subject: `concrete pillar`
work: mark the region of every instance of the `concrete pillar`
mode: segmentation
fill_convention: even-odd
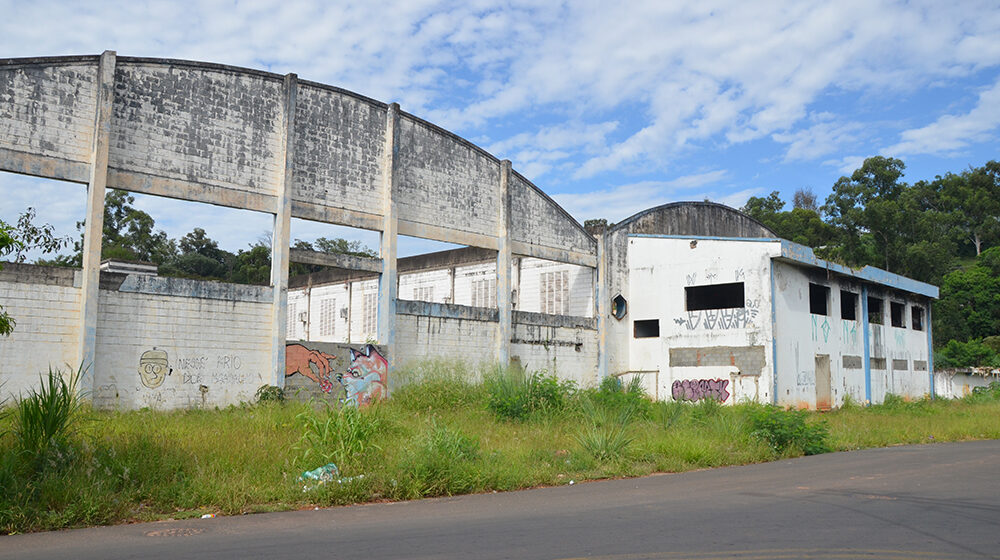
[[[595,311],[597,319],[598,337],[598,381],[603,380],[608,374],[608,321],[610,314],[610,299],[608,295],[608,288],[606,247],[607,231],[597,233],[597,267],[595,277]]]
[[[925,306],[925,329],[927,333],[927,348],[928,350],[927,363],[930,385],[929,394],[932,399],[936,398],[934,382],[933,342],[932,333],[932,321],[931,310],[933,299],[927,298]]]
[[[380,237],[380,257],[382,261],[382,271],[379,279],[377,324],[378,342],[384,345],[389,355],[390,368],[395,359],[394,346],[396,326],[397,274],[397,262],[398,216],[395,201],[399,143],[398,134],[399,113],[400,109],[399,104],[393,103],[388,106],[382,166],[382,191],[383,225]]]
[[[871,372],[870,355],[870,329],[868,313],[868,293],[867,286],[862,286],[861,299],[861,322],[863,334],[863,367],[865,382],[865,394],[866,404],[872,404]]]
[[[283,387],[285,375],[285,348],[287,332],[287,302],[290,230],[291,194],[293,176],[294,120],[297,90],[297,75],[287,74],[284,81],[283,116],[283,127],[281,141],[281,150],[278,155],[279,162],[285,171],[278,177],[277,200],[272,237],[271,264],[271,284],[273,291],[272,320],[272,385]]]
[[[82,253],[82,279],[80,324],[76,366],[83,368],[84,372],[77,389],[86,394],[92,394],[96,389],[96,379],[95,364],[97,339],[96,332],[98,318],[100,267],[101,258],[103,223],[111,121],[116,53],[112,51],[105,51],[100,57],[98,65],[97,98],[91,156],[89,164],[90,174],[87,189],[87,205]]]
[[[499,318],[496,345],[496,356],[501,366],[506,367],[510,360],[510,352],[512,332],[512,309],[511,276],[512,254],[509,236],[509,210],[510,206],[509,185],[511,170],[511,162],[503,159],[500,163],[500,193],[498,219],[497,279],[496,283]]]

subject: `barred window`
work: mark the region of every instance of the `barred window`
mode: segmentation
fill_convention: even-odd
[[[325,298],[320,301],[320,336],[329,336],[331,337],[335,335],[336,309],[336,298]]]
[[[475,307],[496,307],[497,303],[496,298],[496,278],[487,278],[489,279],[472,280],[472,301],[471,305]]]
[[[376,334],[377,318],[377,294],[364,294],[363,307],[363,322],[362,329],[366,336],[374,338]]]
[[[434,301],[433,298],[434,286],[419,286],[413,288],[413,300],[420,301],[425,301],[430,302]]]
[[[289,303],[287,307],[286,339],[296,339],[297,325],[298,320],[297,315],[297,303]]]
[[[569,313],[569,284],[567,271],[555,271],[541,274],[540,285],[540,291],[541,313],[565,315]]]

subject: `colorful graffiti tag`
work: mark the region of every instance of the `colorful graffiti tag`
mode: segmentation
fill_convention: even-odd
[[[714,399],[720,402],[725,402],[731,396],[727,389],[730,380],[718,379],[701,379],[697,380],[678,380],[673,382],[672,387],[672,395],[675,400],[686,401],[697,401],[705,399]]]
[[[297,343],[288,343],[286,347],[286,357],[285,378],[299,374],[318,384],[321,391],[327,394],[340,394],[339,400],[347,406],[364,407],[375,401],[388,397],[388,360],[372,345],[368,344],[360,349],[348,348],[349,364],[344,373],[337,372],[337,363],[341,362],[341,357]]]
[[[346,391],[345,403],[352,406],[363,407],[369,405],[372,401],[388,397],[388,362],[373,345],[367,344],[362,351],[350,349],[351,364],[346,373],[338,378]]]

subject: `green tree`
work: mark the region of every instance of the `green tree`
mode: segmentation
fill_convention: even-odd
[[[993,336],[1000,333],[1000,246],[984,250],[973,265],[963,270],[956,270],[945,275],[941,288],[941,295],[934,308],[933,323],[936,346],[943,346],[949,340],[965,341]]]
[[[168,238],[164,231],[154,231],[155,221],[149,214],[132,206],[136,198],[128,192],[110,188],[105,195],[104,218],[102,233],[102,258],[147,261],[159,264],[170,261],[178,256],[176,242]],[[74,266],[82,266],[83,235],[82,232],[75,246]],[[86,221],[79,221],[76,227],[82,231]]]
[[[231,272],[235,262],[236,256],[230,252],[219,249],[217,242],[208,237],[204,229],[196,228],[191,232],[185,235],[178,241],[179,255],[160,266],[160,274],[166,276],[177,276],[206,279],[224,280],[231,276]]]
[[[1000,237],[1000,162],[990,161],[981,167],[968,170],[956,175],[951,173],[936,178],[934,185],[940,196],[943,208],[958,231],[963,242],[973,244],[976,256],[982,253],[984,243],[996,244]]]
[[[235,257],[233,267],[229,279],[234,282],[247,284],[268,285],[270,281],[271,268],[270,247],[259,241],[249,246],[249,250],[240,250]]]
[[[750,197],[741,209],[741,211],[758,221],[766,225],[781,211],[785,204],[778,191],[772,191],[768,197]]]
[[[14,228],[0,220],[0,256],[5,256],[13,252],[21,250],[24,244],[14,236]],[[0,336],[9,336],[17,323],[4,309],[0,304]],[[0,265],[0,270],[2,270],[2,265]]]
[[[54,253],[67,246],[72,242],[70,236],[60,237],[55,236],[53,226],[47,223],[39,226],[34,223],[36,215],[34,207],[29,207],[18,217],[17,227],[12,228],[9,234],[19,243],[13,248],[14,262],[23,263],[27,252],[33,250],[41,250],[42,254]]]

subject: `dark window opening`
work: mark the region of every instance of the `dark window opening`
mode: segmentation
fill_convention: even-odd
[[[627,301],[620,293],[613,298],[611,311],[613,316],[618,320],[623,319],[627,313]]]
[[[841,303],[841,318],[845,320],[857,321],[857,309],[858,295],[854,293],[842,290],[840,299]]]
[[[924,309],[918,306],[914,306],[911,308],[912,322],[912,326],[913,330],[919,331],[923,331],[924,315]]]
[[[721,284],[685,287],[686,299],[686,310],[693,311],[715,309],[740,308],[745,307],[745,295],[743,282]]]
[[[820,315],[828,315],[828,303],[830,288],[817,284],[809,283],[809,290],[810,313]]]
[[[634,338],[652,338],[659,337],[659,319],[653,319],[651,320],[640,320],[634,321]]]
[[[892,327],[905,328],[904,316],[905,308],[905,304],[896,302],[890,302],[890,315]]]
[[[883,301],[881,298],[873,297],[868,297],[868,321],[872,324],[883,324],[884,321],[883,316]]]

